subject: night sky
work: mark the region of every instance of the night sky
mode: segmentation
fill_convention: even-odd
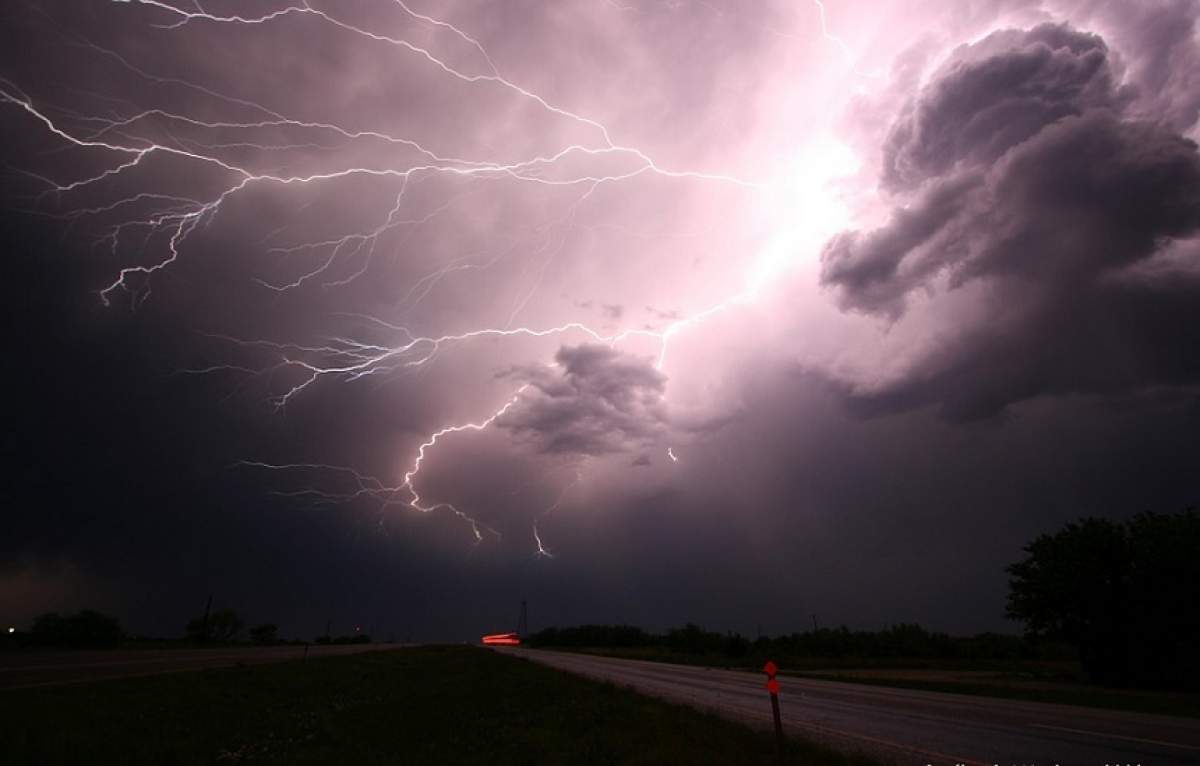
[[[521,599],[528,599],[531,628],[599,621],[775,633],[836,624],[872,629],[904,620],[955,633],[1004,629],[1005,570],[1031,538],[1081,516],[1181,510],[1200,500],[1200,4],[1193,2],[676,2],[236,1],[134,0],[130,2],[9,2],[0,13],[0,236],[5,248],[5,467],[0,525],[0,621],[21,626],[41,611],[101,608],[146,635],[177,635],[208,598],[299,638],[361,626],[382,637],[453,641],[514,628]]]

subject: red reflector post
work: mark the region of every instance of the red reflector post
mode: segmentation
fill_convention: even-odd
[[[777,755],[780,763],[784,763],[784,742],[778,698],[780,686],[776,676],[778,669],[777,664],[772,661],[768,660],[763,669],[767,677],[766,687],[769,693],[777,744]]]

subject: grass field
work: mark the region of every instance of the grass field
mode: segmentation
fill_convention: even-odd
[[[609,685],[576,677],[519,659],[468,646],[419,648],[58,687],[0,692],[0,764],[390,764],[684,764],[775,763],[774,741],[769,734]],[[817,745],[789,740],[787,762],[812,766],[871,763],[863,758],[848,758]]]
[[[1053,703],[1200,718],[1200,694],[1192,693],[1110,688],[1082,683],[1077,663],[1011,660],[957,661],[952,660],[824,658],[780,658],[781,674],[847,682]],[[657,648],[599,648],[578,650],[590,654],[715,667],[760,670],[764,659],[751,657],[729,658],[719,654],[694,655]]]

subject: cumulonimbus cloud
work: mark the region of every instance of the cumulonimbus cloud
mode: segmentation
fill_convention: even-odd
[[[1200,308],[1200,267],[1187,241],[1200,233],[1200,154],[1169,120],[1147,115],[1137,88],[1122,79],[1123,66],[1099,36],[1048,23],[1024,32],[1005,30],[959,50],[896,118],[884,147],[881,186],[895,196],[890,220],[876,230],[843,232],[827,243],[822,255],[822,284],[835,290],[841,308],[900,321],[916,292],[934,302],[966,284],[977,284],[984,310],[960,318],[947,308],[938,321],[957,324],[943,342],[931,345],[905,375],[861,398],[865,406],[889,409],[938,402],[954,417],[983,417],[1017,401],[1045,393],[1098,392],[1200,382],[1194,329]]]

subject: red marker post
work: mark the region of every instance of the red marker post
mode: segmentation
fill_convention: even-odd
[[[782,764],[784,760],[784,743],[778,698],[779,690],[779,683],[776,677],[779,667],[772,661],[768,660],[763,669],[768,678],[766,686],[770,696],[777,744],[778,761]]]

